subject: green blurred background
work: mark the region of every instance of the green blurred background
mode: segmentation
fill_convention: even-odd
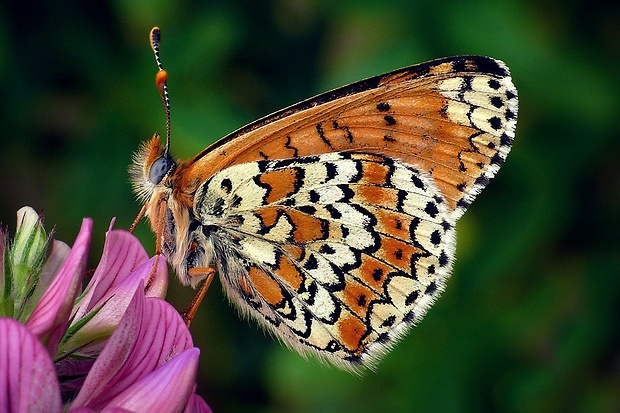
[[[529,0],[525,1],[382,1],[338,0],[191,2],[174,0],[162,1],[65,2],[24,0],[0,4],[0,154],[0,220],[14,230],[15,210],[26,204],[44,212],[48,228],[56,225],[58,238],[72,243],[84,215],[94,217],[96,234],[90,259],[95,266],[110,219],[117,216],[116,227],[128,228],[139,208],[131,193],[126,171],[133,151],[155,131],[165,132],[164,116],[153,80],[156,68],[146,35],[154,24],[162,28],[162,59],[168,72],[172,104],[173,152],[181,158],[189,157],[223,135],[262,115],[320,92],[376,74],[434,58],[457,54],[484,54],[508,63],[521,98],[515,146],[504,167],[459,223],[458,263],[446,291],[424,320],[382,361],[377,370],[358,377],[308,361],[285,349],[228,306],[216,282],[193,325],[194,342],[202,349],[198,391],[217,412],[483,412],[620,412],[620,121],[620,6],[618,2]],[[193,292],[171,281],[171,299],[180,309],[188,303]],[[146,224],[137,232],[152,253],[154,239]]]

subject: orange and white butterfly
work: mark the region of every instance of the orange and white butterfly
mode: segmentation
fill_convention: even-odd
[[[157,134],[135,154],[131,174],[134,189],[144,206],[138,219],[145,213],[157,235],[157,244],[185,285],[198,286],[204,279],[203,292],[216,271],[231,302],[289,346],[303,354],[313,354],[346,370],[372,366],[422,317],[445,287],[455,258],[455,223],[504,162],[514,139],[519,100],[507,67],[501,61],[479,56],[457,56],[419,64],[351,84],[301,102],[251,123],[216,142],[188,161],[176,161],[170,154],[169,108],[166,75],[159,60],[159,28],[152,29],[151,42],[160,70],[156,79],[166,109],[169,133],[164,147]]]

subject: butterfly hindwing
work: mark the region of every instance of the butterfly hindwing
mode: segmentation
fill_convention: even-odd
[[[234,303],[290,345],[304,353],[309,352],[348,368],[373,361],[386,351],[416,321],[422,317],[438,293],[443,290],[454,256],[454,224],[443,198],[430,176],[399,160],[375,154],[340,152],[287,160],[250,162],[225,169],[211,177],[196,193],[194,213],[200,217],[203,228],[210,228],[208,238],[227,294]]]

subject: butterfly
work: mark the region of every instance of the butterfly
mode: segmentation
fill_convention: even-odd
[[[145,214],[157,236],[157,249],[163,253],[184,285],[202,288],[192,305],[194,311],[216,272],[228,297],[244,315],[254,319],[285,344],[304,355],[312,355],[349,371],[374,366],[423,316],[444,289],[455,259],[456,222],[503,164],[513,143],[517,118],[518,98],[507,67],[502,61],[480,56],[457,56],[430,61],[374,77],[318,95],[264,117],[220,139],[189,160],[177,161],[170,153],[170,109],[166,78],[159,56],[160,30],[154,27],[149,36],[159,69],[156,80],[166,110],[167,136],[165,145],[157,133],[135,153],[130,172],[134,190],[144,206],[135,223]]]

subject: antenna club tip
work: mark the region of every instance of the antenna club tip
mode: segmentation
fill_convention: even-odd
[[[167,72],[163,69],[158,71],[155,77],[155,82],[156,86],[160,93],[163,93],[164,87],[166,85],[167,79]]]
[[[149,35],[149,40],[152,48],[155,53],[157,54],[158,52],[160,40],[160,31],[159,27],[153,27],[150,32]]]
[[[151,40],[152,43],[154,39],[155,40],[158,42],[159,42],[160,36],[160,28],[156,26],[152,28],[149,34],[149,37]]]

